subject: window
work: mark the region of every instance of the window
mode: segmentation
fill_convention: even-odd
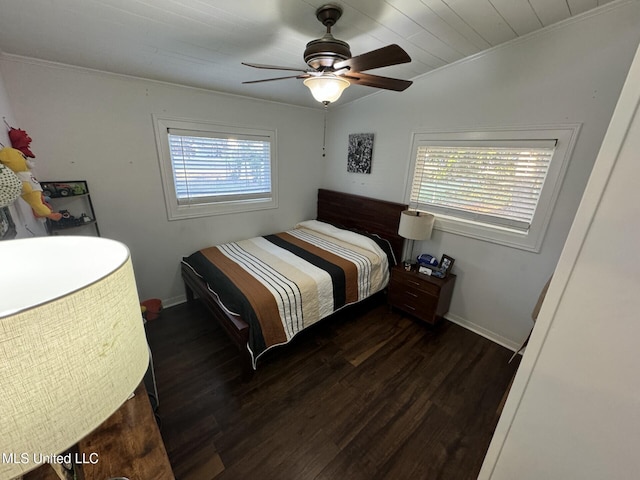
[[[555,147],[556,140],[514,142],[494,141],[438,142],[434,144],[418,145],[410,201],[438,213],[470,219],[489,224],[503,226],[522,232],[529,230]]]
[[[160,164],[168,216],[171,220],[277,207],[275,155],[275,131],[226,126],[200,122],[154,117]]]
[[[578,126],[536,129],[537,128],[464,132],[416,133],[413,140],[411,173],[407,188],[407,201],[413,207],[436,214],[436,228],[447,231],[533,251],[539,251],[577,132]]]

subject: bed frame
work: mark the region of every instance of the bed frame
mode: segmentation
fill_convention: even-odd
[[[317,220],[348,228],[356,229],[376,234],[389,241],[397,260],[400,261],[403,242],[403,238],[397,234],[401,211],[406,210],[408,205],[328,190],[319,189],[317,200]],[[197,296],[226,332],[234,344],[238,347],[241,357],[243,376],[247,380],[253,373],[251,358],[246,346],[249,338],[249,326],[241,317],[228,313],[222,306],[215,295],[208,290],[206,283],[188,267],[182,264],[181,271],[185,286],[187,301],[191,302]]]

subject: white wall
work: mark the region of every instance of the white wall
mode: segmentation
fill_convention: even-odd
[[[541,251],[537,254],[438,231],[434,232],[432,239],[415,246],[417,250],[439,255],[445,252],[456,259],[454,270],[458,275],[449,318],[510,347],[515,347],[525,337],[532,325],[530,315],[540,290],[554,270],[640,37],[640,1],[602,8],[597,15],[589,14],[499,47],[470,59],[430,73],[419,79],[404,93],[384,92],[338,108],[330,116],[328,164],[324,183],[326,187],[403,202],[409,159],[411,135],[413,131],[528,125],[582,123],[582,128]],[[349,174],[345,170],[348,133],[375,133],[372,175]]]
[[[577,479],[585,480],[638,478],[640,470],[638,447],[640,443],[640,358],[637,340],[640,336],[640,256],[636,253],[640,242],[640,161],[640,52],[639,48],[597,160],[530,342],[522,361],[479,477],[492,480]]]
[[[37,157],[39,180],[88,180],[102,236],[120,240],[130,247],[141,299],[159,297],[169,304],[181,300],[184,292],[179,275],[179,264],[181,257],[205,246],[290,228],[298,221],[314,217],[316,192],[323,172],[322,145],[323,112],[178,86],[108,74],[13,57],[5,56],[0,59],[0,69],[12,107],[21,127],[27,130],[33,139],[32,148]],[[277,130],[279,186],[279,209],[168,222],[163,197],[152,119],[153,113],[237,125],[264,127]]]
[[[16,202],[9,208],[9,212],[13,221],[16,226],[16,234],[15,238],[26,238],[34,236],[42,236],[46,235],[46,230],[44,224],[44,220],[35,218],[29,205],[19,197]],[[0,124],[0,143],[7,147],[11,147],[8,135],[8,130],[4,124],[4,120],[11,126],[15,128],[22,128],[16,122],[3,78],[0,75],[0,116],[3,120]],[[33,171],[35,176],[37,173],[37,168],[34,167]]]

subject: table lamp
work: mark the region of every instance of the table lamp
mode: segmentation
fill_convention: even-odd
[[[420,212],[416,210],[403,210],[401,214],[398,232],[399,235],[409,240],[408,245],[405,245],[405,250],[403,256],[405,265],[413,263],[413,246],[415,240],[421,240],[430,239],[435,219],[434,215],[428,213]]]
[[[54,464],[56,456],[73,446],[115,412],[138,386],[148,366],[149,356],[134,276],[128,248],[119,242],[98,237],[57,236],[4,241],[0,242],[0,432],[0,479],[18,477],[45,462]]]

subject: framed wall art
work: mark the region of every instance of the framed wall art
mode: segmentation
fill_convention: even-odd
[[[350,134],[348,144],[347,171],[351,173],[361,173],[370,174],[371,170],[373,147],[374,137],[374,133],[361,133],[359,134]]]

